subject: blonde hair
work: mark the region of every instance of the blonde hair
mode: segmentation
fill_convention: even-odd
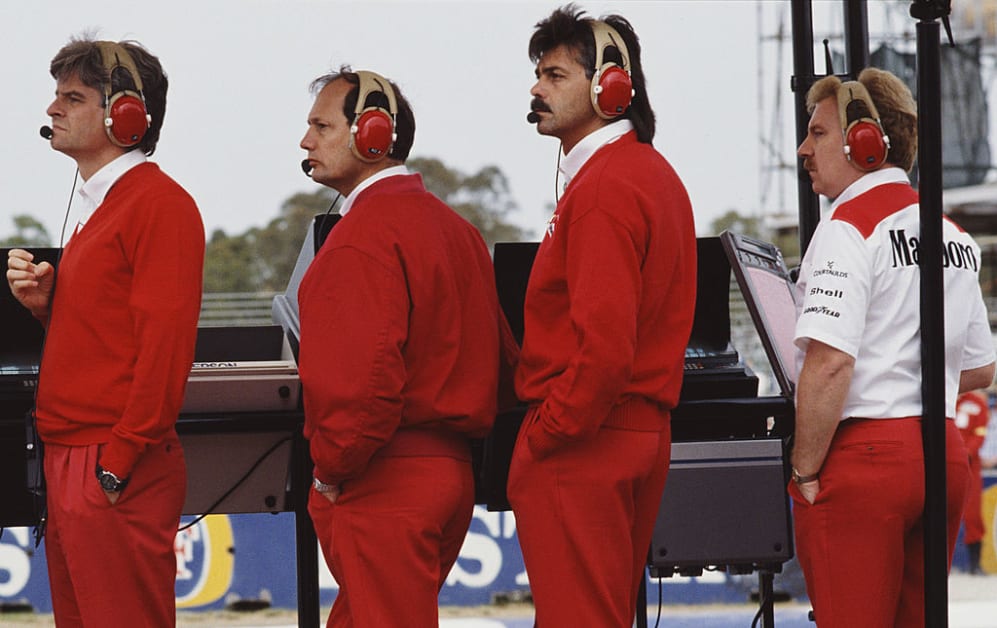
[[[859,75],[858,80],[868,91],[880,115],[880,121],[890,140],[890,147],[886,162],[910,171],[914,164],[917,150],[917,107],[910,90],[898,77],[887,71],[871,67],[863,70]],[[814,83],[807,94],[806,104],[808,113],[812,113],[818,102],[830,97],[836,97],[842,82],[837,76],[827,76]]]

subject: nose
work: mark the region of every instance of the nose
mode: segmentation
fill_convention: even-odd
[[[46,108],[46,115],[51,118],[61,114],[61,110],[58,106],[59,102],[57,98]]]
[[[810,145],[810,138],[809,133],[804,140],[799,146],[797,150],[797,155],[800,157],[806,157],[812,154],[812,151]]]
[[[311,141],[311,127],[306,132],[302,138],[299,143],[299,147],[305,150],[309,150],[314,145]]]
[[[538,98],[543,98],[543,93],[540,85],[541,83],[540,79],[538,79],[531,88],[529,92],[531,96]]]

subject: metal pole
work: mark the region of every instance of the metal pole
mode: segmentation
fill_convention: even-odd
[[[793,74],[791,86],[795,96],[796,146],[800,145],[806,139],[809,116],[806,110],[806,93],[815,81],[814,71],[812,5],[810,0],[792,0],[791,9],[793,44]],[[799,204],[799,230],[800,254],[802,258],[809,244],[820,217],[819,202],[817,195],[812,191],[812,182],[808,172],[802,168],[802,161],[797,162],[797,184]]]
[[[870,58],[869,47],[867,0],[843,0],[845,17],[845,34],[846,54],[848,73],[851,77],[856,78],[863,68],[868,67]]]
[[[925,478],[924,540],[925,626],[943,628],[948,626],[947,599],[948,556],[946,522],[945,362],[942,254],[942,159],[941,146],[940,39],[938,3],[918,1],[911,6],[911,15],[917,18],[918,120],[918,151],[920,210],[920,289],[922,396],[922,430]]]

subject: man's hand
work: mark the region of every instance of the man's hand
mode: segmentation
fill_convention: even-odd
[[[807,501],[808,503],[813,504],[820,489],[820,485],[819,478],[811,481],[803,483],[797,485],[802,495]]]
[[[10,249],[8,256],[7,278],[10,289],[15,298],[37,318],[41,320],[46,319],[49,313],[50,300],[55,276],[54,267],[49,263],[44,261],[38,264],[33,263],[34,255],[22,249]]]
[[[314,476],[313,481],[313,487],[316,492],[328,499],[331,503],[335,504],[341,492],[341,485],[326,484]]]

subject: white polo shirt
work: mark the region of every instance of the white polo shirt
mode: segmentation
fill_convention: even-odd
[[[798,319],[795,336],[799,367],[810,339],[817,340],[855,357],[855,366],[842,417],[886,418],[921,415],[920,276],[918,265],[919,214],[918,197],[900,168],[889,168],[869,173],[852,184],[833,202],[829,216],[819,223],[801,265],[797,289]],[[946,381],[946,416],[954,417],[960,372],[986,365],[995,360],[993,341],[979,283],[980,249],[970,236],[948,219],[943,219]]]

